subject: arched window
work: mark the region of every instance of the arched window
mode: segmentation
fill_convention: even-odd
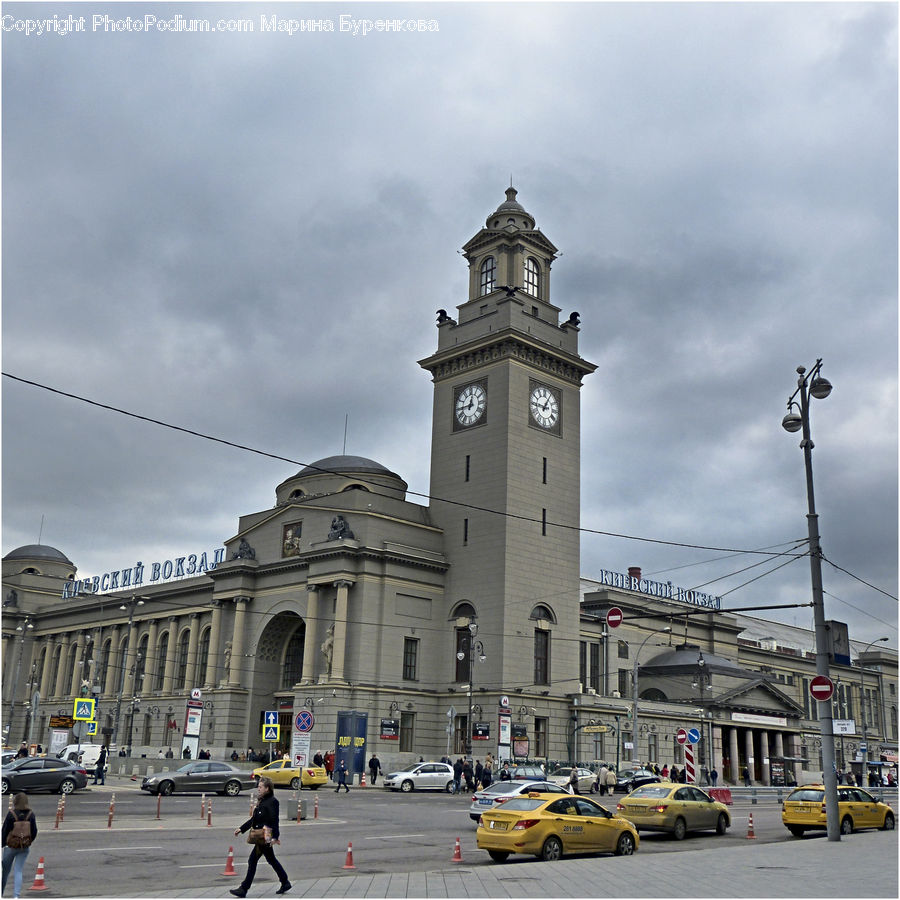
[[[301,624],[296,629],[287,644],[283,666],[282,690],[289,690],[302,679],[303,656],[305,637],[305,624]]]
[[[135,673],[133,683],[133,689],[135,694],[139,694],[143,692],[144,688],[143,681],[146,669],[149,635],[145,634],[139,641],[138,650],[138,654],[135,660]]]
[[[629,657],[629,646],[627,642],[628,641],[620,640],[618,642],[618,658],[627,660]]]
[[[485,296],[493,291],[495,287],[496,273],[496,262],[494,256],[489,256],[483,261],[480,271],[480,292],[481,296]]]
[[[557,620],[553,612],[545,604],[539,604],[534,607],[529,617],[530,619],[539,621],[544,620],[556,624]]]
[[[190,638],[190,632],[186,628],[182,633],[179,640],[177,660],[176,665],[177,669],[175,681],[175,686],[182,688],[186,686],[186,680],[189,642]]]
[[[69,651],[68,661],[63,694],[65,696],[72,695],[75,670],[77,651],[77,647],[73,645]]]
[[[664,702],[668,699],[664,692],[656,688],[650,688],[640,693],[640,699],[648,700],[649,701]]]
[[[168,655],[169,639],[169,631],[162,633],[159,639],[156,661],[157,670],[156,671],[156,677],[154,687],[155,690],[162,690],[163,687],[166,661]]]
[[[210,649],[211,627],[207,627],[201,633],[198,646],[198,660],[195,679],[196,684],[205,683],[205,679],[209,656]]]
[[[55,691],[61,659],[62,648],[58,646],[54,652],[53,662],[51,668],[51,676],[49,684],[49,692],[51,696],[55,694]]]
[[[115,691],[124,690],[125,674],[125,664],[127,657],[129,645],[127,634],[120,643],[119,651],[119,655],[117,663],[117,670],[115,674]]]
[[[536,298],[540,298],[540,267],[536,260],[532,257],[528,257],[525,261],[524,266],[524,288],[527,294]]]

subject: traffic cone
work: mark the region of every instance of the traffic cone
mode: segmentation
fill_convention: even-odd
[[[47,890],[44,879],[44,857],[40,857],[37,868],[35,880],[33,884],[29,889],[33,891],[40,891]]]
[[[356,869],[355,865],[353,864],[352,847],[352,843],[348,841],[348,846],[345,863],[343,867],[345,869]]]
[[[315,797],[314,810],[314,819],[318,819],[319,805],[319,800],[318,796]]]
[[[460,839],[458,836],[455,841],[455,845],[454,854],[452,858],[451,862],[463,862],[461,851]]]
[[[367,787],[366,779],[365,776],[365,772],[361,773],[360,787],[364,788]]]
[[[225,870],[221,874],[225,876],[237,876],[237,873],[234,867],[234,860],[233,847],[229,846]]]
[[[754,832],[753,816],[752,811],[749,815],[747,839],[756,839],[756,836]]]

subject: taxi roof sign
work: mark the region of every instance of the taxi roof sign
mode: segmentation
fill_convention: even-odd
[[[76,698],[74,705],[73,718],[77,721],[90,721],[94,719],[94,711],[96,701],[92,698]]]

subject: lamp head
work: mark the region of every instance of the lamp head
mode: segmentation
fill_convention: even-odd
[[[824,399],[828,397],[833,389],[831,383],[826,379],[820,376],[816,376],[811,382],[809,391],[812,396],[817,399]]]
[[[802,427],[802,420],[799,414],[791,410],[785,416],[782,422],[782,426],[787,432],[792,433],[799,431]]]
[[[456,658],[460,661],[461,661],[465,658],[465,654],[461,651],[456,653]]]

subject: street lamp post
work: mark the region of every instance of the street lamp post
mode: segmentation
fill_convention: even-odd
[[[808,533],[816,648],[816,671],[819,676],[829,677],[829,652],[825,620],[821,565],[821,552],[817,516],[815,505],[811,452],[814,446],[810,431],[809,408],[811,398],[826,399],[832,391],[832,384],[820,374],[822,360],[818,359],[809,374],[802,365],[796,369],[799,376],[797,389],[787,400],[788,411],[782,422],[783,429],[793,434],[802,429],[801,448],[804,454],[808,505]],[[819,723],[822,736],[823,776],[825,789],[827,837],[829,841],[840,841],[840,831],[832,709],[830,697],[827,701],[817,701]]]
[[[472,760],[473,702],[473,688],[475,657],[477,651],[479,660],[482,664],[486,659],[482,642],[475,639],[478,631],[477,623],[472,618],[468,624],[469,636],[463,640],[461,649],[457,653],[457,660],[462,661],[468,653],[468,708],[467,731],[465,746],[466,757]]]
[[[16,627],[16,631],[20,637],[16,665],[13,680],[13,688],[10,694],[10,706],[8,719],[4,728],[7,734],[7,742],[11,737],[11,731],[13,719],[15,711],[15,700],[18,689],[21,669],[23,659],[25,638],[28,631],[33,629],[34,625],[30,616],[26,616]]]
[[[703,739],[700,744],[699,763],[701,767],[706,766],[707,774],[712,767],[712,726],[710,721],[708,728],[704,727],[708,718],[705,696],[705,689],[711,685],[711,675],[701,650],[697,661],[698,671],[694,685],[699,690],[700,698],[701,735]],[[707,732],[709,741],[707,750]]]
[[[884,636],[876,639],[869,643],[859,656],[860,678],[860,713],[862,721],[861,768],[861,773],[863,781],[863,786],[868,786],[868,773],[867,769],[868,761],[867,728],[865,695],[864,684],[864,667],[861,658],[875,643],[880,642],[889,641],[888,637]]]
[[[638,719],[639,715],[639,695],[638,686],[639,682],[638,667],[639,656],[641,651],[649,639],[655,635],[663,633],[668,633],[672,630],[670,626],[665,626],[664,628],[653,631],[645,637],[634,656],[632,676],[632,691],[633,695],[632,716],[632,750],[631,759],[636,766],[639,761],[638,749],[639,737]]]
[[[119,677],[119,683],[117,695],[112,742],[118,747],[119,727],[125,679],[126,661],[126,655],[132,650],[129,646],[125,654],[122,655],[122,660]],[[140,606],[144,605],[144,599],[132,597],[131,599],[124,602],[119,608],[123,611],[127,609],[129,612],[128,622],[129,640],[134,617],[135,609]]]

